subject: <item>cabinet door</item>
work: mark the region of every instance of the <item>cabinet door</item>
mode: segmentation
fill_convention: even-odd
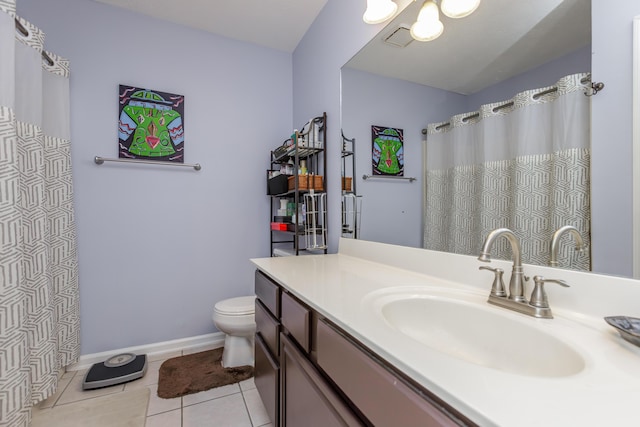
[[[325,381],[311,364],[289,339],[281,333],[281,361],[282,389],[283,402],[282,409],[283,427],[301,427],[364,426],[351,410]]]
[[[280,287],[264,274],[257,269],[255,272],[255,279],[254,283],[255,291],[257,297],[273,315],[276,319],[280,317]]]
[[[277,362],[271,357],[270,353],[261,337],[256,334],[255,345],[255,353],[254,382],[267,412],[274,426],[278,426],[279,416],[279,367]]]
[[[329,376],[369,421],[375,426],[432,427],[449,427],[472,424],[462,420],[452,418],[451,409],[425,398],[397,375],[375,360],[324,321],[318,321],[317,326],[317,363]]]
[[[255,306],[255,312],[256,334],[260,336],[264,341],[272,355],[277,359],[279,356],[279,322],[270,313],[258,299],[256,299]]]
[[[289,333],[307,353],[310,351],[310,310],[287,293],[282,291],[281,298],[281,319],[282,325]]]

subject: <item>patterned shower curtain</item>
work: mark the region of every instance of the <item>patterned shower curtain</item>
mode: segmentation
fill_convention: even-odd
[[[58,377],[65,367],[77,361],[79,354],[79,315],[78,270],[74,216],[70,150],[69,102],[69,65],[67,61],[47,51],[48,61],[43,56],[44,33],[16,15],[16,0],[0,0],[0,426],[27,426],[30,422],[32,406],[56,392]]]
[[[427,131],[425,176],[426,192],[424,207],[424,248],[478,256],[486,235],[495,228],[508,227],[520,238],[524,263],[548,265],[550,258],[550,240],[556,230],[565,225],[576,226],[588,246],[590,239],[590,97],[584,94],[589,85],[589,74],[575,74],[560,79],[555,86],[522,92],[510,100],[482,106],[478,112],[456,115],[448,122],[429,124]],[[582,270],[590,270],[590,251],[577,252],[572,236],[566,233],[561,240],[559,262],[560,267]],[[511,252],[506,239],[498,239],[493,254],[494,258],[511,259]]]

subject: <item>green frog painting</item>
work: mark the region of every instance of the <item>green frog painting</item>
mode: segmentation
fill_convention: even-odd
[[[183,124],[184,102],[184,96],[128,86],[120,85],[119,150],[119,158],[144,159],[184,163],[184,129]]]
[[[384,175],[403,176],[404,170],[403,145],[403,129],[390,128],[379,126],[372,126],[372,166],[374,175]]]

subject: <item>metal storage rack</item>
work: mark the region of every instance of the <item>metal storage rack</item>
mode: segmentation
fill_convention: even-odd
[[[359,235],[362,207],[362,196],[358,196],[356,190],[356,163],[355,158],[356,142],[355,138],[349,139],[342,132],[341,171],[341,186],[342,190],[341,211],[341,236],[344,237],[358,239]]]
[[[268,193],[271,200],[270,205],[271,226],[270,237],[271,256],[286,255],[296,255],[316,253],[327,253],[327,233],[326,190],[327,186],[326,167],[326,147],[327,121],[326,112],[321,115],[309,120],[300,131],[296,130],[282,145],[271,152],[271,169],[268,173]],[[273,177],[274,170],[286,175],[287,185],[285,189],[283,177]],[[281,200],[288,200],[286,214],[282,216]],[[280,181],[280,187],[273,191],[273,179]],[[313,204],[311,213],[307,209],[305,198],[309,204]]]
[[[305,234],[305,247],[309,250],[327,250],[327,226],[326,193],[316,193],[312,190],[308,193],[304,194],[305,220],[304,230]]]

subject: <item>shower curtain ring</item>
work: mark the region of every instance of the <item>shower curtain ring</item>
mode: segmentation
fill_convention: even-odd
[[[588,90],[584,92],[585,95],[590,97],[596,94],[604,88],[604,83],[600,82],[595,82],[590,84],[590,91]]]

